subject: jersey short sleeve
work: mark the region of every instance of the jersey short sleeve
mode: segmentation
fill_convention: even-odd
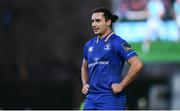
[[[115,50],[118,55],[119,56],[123,58],[123,59],[127,61],[131,58],[135,56],[137,56],[137,54],[132,48],[130,44],[126,41],[120,38],[119,38],[113,42],[115,42]]]

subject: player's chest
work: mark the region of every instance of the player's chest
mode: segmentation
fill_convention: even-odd
[[[113,48],[111,43],[107,42],[108,43],[96,43],[90,46],[89,45],[88,52],[88,59],[92,61],[105,60],[110,58],[113,54]]]

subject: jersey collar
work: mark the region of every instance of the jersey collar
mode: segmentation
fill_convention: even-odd
[[[106,42],[107,42],[110,37],[115,33],[113,32],[109,33],[106,37],[103,38],[105,43]],[[99,38],[97,37],[96,43],[100,42],[99,41]]]

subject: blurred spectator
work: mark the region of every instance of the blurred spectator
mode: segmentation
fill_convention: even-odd
[[[145,8],[146,4],[146,0],[131,0],[129,1],[130,5],[130,10],[138,11],[146,9]]]
[[[129,5],[127,4],[130,3],[126,0],[122,0],[118,1],[115,2],[116,1],[114,0],[113,4],[114,2],[116,3],[113,5],[117,5],[118,3],[118,10],[115,10],[117,15],[118,15],[119,19],[121,19],[125,20],[126,18],[126,14],[129,9]],[[112,6],[114,7],[116,6]]]
[[[173,5],[174,16],[178,29],[178,41],[180,41],[180,0],[176,0]]]
[[[117,2],[117,0],[113,0],[114,2],[112,3],[117,3],[113,5],[115,5],[119,4],[118,6],[118,10],[116,10],[116,13],[121,20],[144,20],[146,18],[145,9],[147,0],[121,0]]]
[[[160,36],[160,27],[162,23],[162,19],[165,13],[165,8],[163,2],[160,0],[149,0],[147,4],[147,35],[144,40],[142,46],[142,50],[144,53],[148,53],[150,49],[150,42],[155,36],[155,38],[159,38]]]
[[[163,0],[163,2],[165,9],[165,14],[163,18],[166,19],[171,19],[172,18],[171,15],[172,4],[172,0]]]
[[[146,5],[146,0],[130,0],[129,2],[129,6],[130,8],[127,13],[127,19],[130,20],[145,20],[146,18],[146,13],[145,9]]]

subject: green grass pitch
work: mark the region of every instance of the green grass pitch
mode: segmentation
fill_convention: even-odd
[[[175,42],[157,41],[155,42],[151,42],[151,46],[149,52],[146,54],[141,51],[141,45],[142,43],[138,42],[140,43],[130,43],[135,51],[139,54],[138,55],[142,61],[147,62],[180,62],[180,42]]]

